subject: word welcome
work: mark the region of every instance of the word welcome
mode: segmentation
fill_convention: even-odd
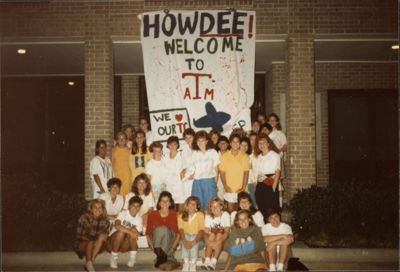
[[[213,37],[206,41],[202,38],[195,39],[193,43],[189,44],[186,39],[173,39],[170,41],[165,41],[164,46],[166,55],[175,54],[200,54],[204,53],[215,54],[219,50],[224,53],[226,50],[242,52],[242,45],[243,37],[225,37],[217,39]]]

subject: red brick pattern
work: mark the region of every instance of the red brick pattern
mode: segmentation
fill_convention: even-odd
[[[131,75],[125,75],[121,77],[122,99],[122,125],[128,124],[128,123],[132,125],[136,128],[138,126],[139,118],[139,76]]]
[[[286,164],[288,173],[287,186],[287,197],[291,197],[298,189],[315,184],[315,177],[316,173],[315,164],[315,106],[314,83],[314,46],[313,39],[311,34],[294,34],[289,38],[288,53],[288,82],[287,105],[287,136],[289,145],[289,150],[287,154],[287,162]]]

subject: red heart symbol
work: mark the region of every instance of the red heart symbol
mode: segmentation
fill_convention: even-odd
[[[182,120],[183,116],[182,114],[176,114],[175,117],[175,119],[179,122]]]

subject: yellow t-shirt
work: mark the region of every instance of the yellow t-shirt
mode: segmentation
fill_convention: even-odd
[[[148,149],[147,152],[145,154],[141,153],[141,152],[134,155],[131,154],[129,164],[131,171],[132,183],[136,177],[137,176],[145,172],[145,168],[147,163],[151,158],[151,154]]]
[[[187,221],[182,220],[182,215],[179,215],[178,220],[178,228],[183,230],[185,234],[193,235],[197,235],[201,230],[204,230],[204,224],[205,226],[204,219],[204,214],[201,212],[197,212]]]
[[[250,162],[249,157],[246,153],[240,152],[235,156],[229,151],[221,155],[220,171],[225,172],[226,182],[232,191],[235,192],[241,189],[243,182],[243,178],[244,172],[250,170]]]

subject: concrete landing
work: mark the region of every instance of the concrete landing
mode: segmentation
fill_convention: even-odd
[[[299,258],[310,270],[381,270],[398,271],[398,249],[337,249],[309,248],[293,247],[293,255]],[[83,271],[83,267],[84,261],[79,259],[73,251],[67,252],[34,252],[4,253],[2,256],[2,271]],[[139,250],[137,257],[137,263],[133,269],[129,269],[126,265],[128,258],[128,254],[122,254],[119,259],[119,267],[118,271],[153,271],[158,270],[153,267],[154,254],[149,250]],[[96,258],[95,267],[97,271],[113,271],[108,265],[110,256],[106,251]],[[226,253],[222,253],[217,269],[222,269],[226,259]],[[178,251],[176,255],[177,259],[180,260],[180,252]]]

